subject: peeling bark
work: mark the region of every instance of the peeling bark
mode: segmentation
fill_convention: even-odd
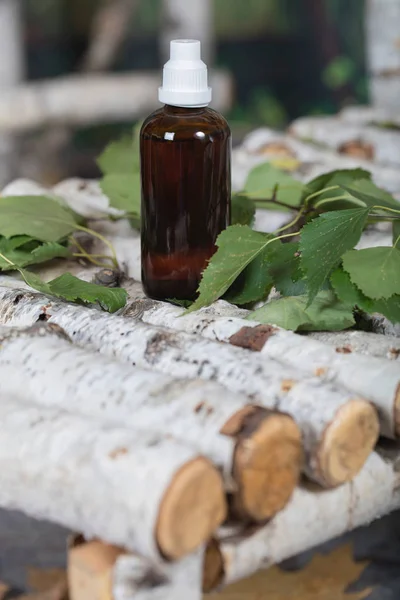
[[[200,378],[219,382],[233,392],[242,392],[252,397],[252,401],[266,407],[286,412],[293,417],[302,430],[304,447],[306,454],[306,473],[326,487],[337,485],[354,477],[374,447],[378,433],[377,414],[370,404],[357,396],[352,395],[316,377],[303,379],[301,372],[282,365],[261,355],[256,355],[227,344],[217,344],[204,338],[143,324],[132,319],[107,315],[98,311],[50,300],[41,295],[2,288],[0,292],[0,321],[8,325],[29,325],[44,317],[65,329],[74,342],[135,365],[160,371],[177,377]]]
[[[373,453],[362,470],[353,481],[333,490],[321,491],[311,487],[301,487],[297,489],[290,504],[273,520],[253,533],[224,537],[223,529],[219,535],[220,553],[224,566],[224,586],[250,575],[260,569],[264,569],[360,526],[370,523],[374,519],[397,509],[400,505],[400,482],[398,469],[399,459],[397,449],[393,458],[384,458],[377,453]]]
[[[0,435],[0,459],[3,466],[0,493],[0,505],[4,508],[20,510],[33,517],[46,519],[83,532],[86,538],[95,537],[140,553],[157,561],[161,555],[175,559],[184,556],[205,541],[225,517],[225,504],[221,480],[215,468],[191,447],[160,434],[135,431],[97,424],[90,420],[61,411],[32,405],[2,394],[0,405],[1,430]]]
[[[114,426],[127,426],[130,430],[145,429],[157,432],[162,436],[166,432],[190,444],[216,464],[224,475],[225,487],[232,497],[232,508],[236,517],[259,521],[270,518],[287,503],[298,481],[302,462],[301,432],[289,416],[249,404],[250,398],[230,392],[215,382],[180,379],[126,365],[76,347],[69,342],[67,337],[58,326],[42,323],[25,330],[3,328],[0,332],[0,394],[13,396],[46,407],[62,409]]]

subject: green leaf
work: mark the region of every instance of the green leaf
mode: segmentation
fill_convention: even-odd
[[[271,244],[271,235],[254,231],[247,226],[234,225],[229,227],[219,235],[216,243],[218,250],[211,259],[203,274],[199,289],[199,297],[187,311],[190,312],[211,304],[226,292],[244,269]]]
[[[374,300],[373,304],[368,312],[372,313],[376,312],[382,314],[393,323],[400,323],[400,295],[394,295],[387,299]]]
[[[307,196],[323,190],[328,187],[335,186],[340,186],[350,184],[357,180],[371,180],[371,174],[367,171],[357,168],[358,169],[340,170],[330,171],[319,176],[308,182],[304,191],[302,199],[304,201]],[[329,197],[326,195],[336,196],[340,190],[332,190],[324,195],[318,196],[315,201],[318,201],[322,198]]]
[[[245,192],[252,195],[255,200],[269,200],[273,197],[275,188],[277,186],[276,200],[294,207],[298,207],[305,185],[284,172],[272,166],[270,163],[266,162],[257,166],[250,172],[244,188]],[[263,208],[277,208],[273,203],[264,202],[256,204]],[[280,206],[278,210],[283,210]]]
[[[365,298],[360,290],[352,283],[349,275],[340,267],[332,273],[332,274],[330,279],[333,289],[340,301],[349,306],[361,306]]]
[[[273,286],[273,282],[269,272],[270,260],[274,243],[266,247],[245,269],[233,284],[224,297],[227,301],[240,306],[259,301],[267,298]],[[270,236],[271,241],[274,236]]]
[[[307,290],[306,286],[300,266],[300,256],[298,243],[289,242],[291,243],[277,243],[273,245],[273,252],[270,260],[269,273],[277,290],[284,296],[296,296],[306,294]]]
[[[0,234],[7,238],[14,236],[26,235],[44,242],[56,242],[70,235],[76,228],[77,224],[71,212],[62,206],[56,201],[50,198],[42,196],[21,196],[11,197],[0,197]]]
[[[57,278],[46,283],[36,275],[19,267],[18,270],[27,284],[33,288],[47,295],[61,298],[68,301],[78,301],[87,304],[99,303],[102,308],[112,313],[123,307],[126,303],[127,293],[124,289],[118,288],[109,288],[83,281],[68,273],[66,273]]]
[[[316,331],[320,330],[335,331],[342,330],[351,327],[355,323],[351,308],[340,302],[331,291],[321,291],[307,308],[307,296],[300,296],[283,298],[271,301],[263,307],[252,313],[247,319],[262,323],[276,325],[288,329],[293,330]]]
[[[133,137],[126,135],[119,140],[111,143],[97,159],[97,163],[99,167],[104,174],[131,174],[140,170],[139,132],[140,132],[141,122],[134,129]]]
[[[374,313],[378,313],[382,314],[392,322],[400,322],[400,295],[394,295],[387,299],[374,300],[365,296],[357,286],[352,283],[349,275],[341,267],[332,274],[331,281],[336,294],[341,301],[350,306],[356,306],[363,311],[370,314]]]
[[[310,302],[312,301],[329,276],[331,272],[340,262],[342,255],[358,243],[368,216],[369,209],[359,208],[324,213],[305,226],[302,231],[300,240],[301,266],[306,276]]]
[[[395,246],[400,244],[400,218],[393,221],[393,245]]]
[[[353,197],[363,202],[367,207],[371,208],[377,205],[400,210],[400,203],[389,193],[376,186],[372,181],[364,180],[354,181],[351,185],[342,185],[342,188]]]
[[[174,305],[185,308],[189,308],[192,305],[193,301],[189,300],[182,299],[178,299],[172,298],[174,299],[167,299],[167,302],[169,302]]]
[[[116,174],[114,173],[106,175],[101,181],[100,186],[103,192],[110,199],[110,205],[116,208],[133,214],[140,215],[141,194],[140,173],[122,174]]]
[[[353,250],[346,253],[343,257],[343,269],[349,273],[352,282],[367,296],[374,299],[389,298],[396,294],[400,294],[400,250],[392,247],[376,247],[359,250]]]
[[[256,209],[254,201],[250,198],[244,195],[233,194],[231,202],[231,224],[234,225],[238,224],[252,226],[254,222],[255,213]]]
[[[14,265],[21,267],[43,263],[55,258],[65,258],[69,256],[70,252],[66,247],[60,244],[52,242],[50,243],[44,243],[31,250],[27,248],[28,244],[22,245],[16,248],[12,248],[12,243],[7,246],[6,242],[8,241],[13,242],[17,238],[11,238],[11,240],[0,240],[0,253],[13,263],[12,265],[0,256],[0,270],[4,271],[13,270],[15,269]]]

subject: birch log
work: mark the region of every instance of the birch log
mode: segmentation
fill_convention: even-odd
[[[373,160],[378,163],[394,167],[400,167],[400,132],[394,129],[382,128],[371,125],[352,124],[348,121],[344,122],[338,117],[325,117],[303,117],[296,120],[289,126],[292,134],[301,139],[310,140],[320,145],[327,146],[341,154],[346,154],[368,160]]]
[[[43,518],[83,532],[86,537],[99,537],[104,540],[159,560],[161,555],[171,559],[178,559],[193,550],[207,539],[224,518],[226,508],[221,478],[210,462],[199,455],[192,447],[156,433],[142,432],[99,425],[90,420],[58,410],[33,406],[2,394],[0,405],[1,430],[0,435],[0,460],[3,466],[0,490],[0,505],[4,508],[20,510],[36,518]]]
[[[127,121],[142,117],[151,110],[159,107],[157,100],[160,74],[151,72],[140,73],[126,74],[78,75],[62,77],[46,81],[25,84],[3,92],[0,97],[0,131],[13,134],[23,133],[44,127],[54,127],[60,125],[78,127],[105,122],[109,123]],[[227,110],[231,103],[231,76],[223,70],[217,70],[209,74],[214,95],[213,104],[217,110]]]
[[[347,169],[362,168],[370,172],[376,185],[394,194],[400,194],[400,175],[397,168],[380,165],[359,156],[352,156],[348,154],[340,154],[327,147],[322,147],[310,141],[301,140],[295,137],[291,129],[285,134],[266,128],[261,128],[254,131],[247,136],[240,147],[233,150],[233,167],[232,172],[234,189],[239,190],[243,189],[250,170],[260,163],[281,160],[286,157],[299,161],[297,165],[294,161],[291,173],[295,178],[306,183],[313,178],[336,169]]]
[[[0,322],[10,325],[29,325],[43,319],[60,325],[78,345],[85,346],[135,365],[156,370],[179,377],[210,379],[218,382],[234,392],[243,392],[252,397],[253,401],[267,408],[277,409],[292,415],[302,431],[306,460],[305,469],[308,475],[326,487],[337,485],[352,478],[360,469],[376,443],[379,428],[375,409],[368,402],[322,381],[316,377],[303,380],[300,372],[281,365],[277,362],[251,353],[227,344],[218,344],[203,338],[180,332],[150,326],[131,319],[105,314],[98,311],[47,299],[43,296],[25,291],[0,288]]]
[[[370,74],[370,87],[373,104],[380,107],[393,109],[398,112],[400,88],[400,45],[399,41],[400,21],[400,5],[398,0],[368,0],[366,4],[366,23],[367,55]]]
[[[202,600],[203,553],[199,552],[171,565],[151,566],[144,570],[144,564],[141,558],[131,555],[126,555],[119,557],[114,568],[112,586],[113,600]]]
[[[20,0],[0,0],[0,54],[2,58],[0,62],[0,83],[1,97],[9,89],[19,85],[24,75],[24,63],[23,40],[21,9],[21,4]],[[0,187],[9,182],[18,172],[17,162],[18,160],[18,150],[17,143],[13,136],[1,133],[0,138]]]
[[[347,389],[354,394],[369,399],[378,408],[381,424],[381,433],[388,437],[400,437],[400,370],[398,364],[381,358],[341,353],[331,346],[318,341],[274,326],[264,325],[244,319],[250,313],[221,300],[208,307],[184,316],[181,308],[145,298],[140,284],[128,285],[130,301],[122,313],[153,325],[161,325],[189,333],[196,333],[213,340],[228,342],[241,347],[260,352],[265,359],[276,360],[311,376],[316,376],[326,383],[332,382]]]
[[[333,490],[322,491],[307,487],[298,487],[289,505],[271,522],[249,535],[224,536],[222,531],[219,538],[220,550],[220,559],[224,566],[223,585],[229,584],[250,575],[258,570],[266,568],[338,536],[359,526],[367,524],[400,506],[399,452],[397,448],[392,458],[384,458],[377,453],[373,453],[362,470],[353,481]],[[221,583],[215,578],[215,585]]]
[[[87,541],[80,533],[70,537],[68,548],[68,588],[70,600],[79,600],[83,598],[102,598],[102,600],[201,600],[201,595],[204,555],[204,547],[199,548],[196,552],[177,562],[156,563],[137,554],[128,553],[125,549],[107,544],[97,540]]]
[[[73,346],[58,326],[41,323],[25,330],[4,329],[0,331],[0,395],[8,395],[46,407],[63,409],[115,426],[127,426],[130,430],[140,428],[154,430],[162,435],[167,432],[195,447],[217,465],[224,475],[225,489],[230,492],[233,516],[259,521],[270,518],[286,504],[298,482],[302,461],[301,432],[289,416],[249,404],[249,398],[232,393],[216,383],[199,380],[185,380],[135,368]]]
[[[207,65],[211,66],[214,57],[215,41],[213,23],[213,0],[192,0],[188,3],[187,0],[162,0],[162,22],[160,32],[160,46],[162,59],[165,63],[169,59],[170,41],[175,39],[184,38],[197,39],[201,41],[202,45],[202,59]]]
[[[399,360],[400,354],[400,340],[395,338],[390,338],[389,336],[361,331],[346,331],[342,332],[315,332],[306,336],[334,347],[336,352],[346,354],[354,353],[392,360]]]

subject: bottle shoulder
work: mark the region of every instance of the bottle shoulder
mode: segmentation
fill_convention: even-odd
[[[172,133],[183,136],[201,132],[208,134],[218,134],[228,138],[231,134],[229,125],[225,118],[218,112],[208,107],[201,109],[181,109],[170,107],[164,107],[159,109],[147,117],[143,123],[141,130],[141,136],[145,138],[162,139],[166,133]]]

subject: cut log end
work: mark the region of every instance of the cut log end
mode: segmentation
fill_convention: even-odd
[[[395,434],[396,438],[400,438],[400,382],[395,393],[394,406],[394,416],[395,430]]]
[[[208,544],[204,555],[203,576],[202,589],[204,593],[209,593],[217,588],[222,583],[224,576],[224,562],[218,541],[212,537]]]
[[[193,551],[201,544],[206,542],[226,518],[227,507],[222,478],[218,471],[207,459],[200,457],[188,462],[178,471],[165,494],[160,507],[156,528],[156,538],[160,551],[164,557],[170,560],[177,560]]]
[[[238,491],[232,498],[232,509],[234,516],[258,522],[271,518],[284,507],[290,498],[299,480],[303,459],[301,433],[297,425],[290,416],[261,408],[255,408],[253,413],[245,416],[238,438],[234,460],[233,475],[238,487]]]
[[[358,473],[373,450],[379,436],[379,422],[376,409],[366,401],[360,399],[356,399],[349,402],[339,409],[333,421],[326,430],[318,452],[319,472],[319,477],[318,481],[326,487],[334,487],[352,480]]]

